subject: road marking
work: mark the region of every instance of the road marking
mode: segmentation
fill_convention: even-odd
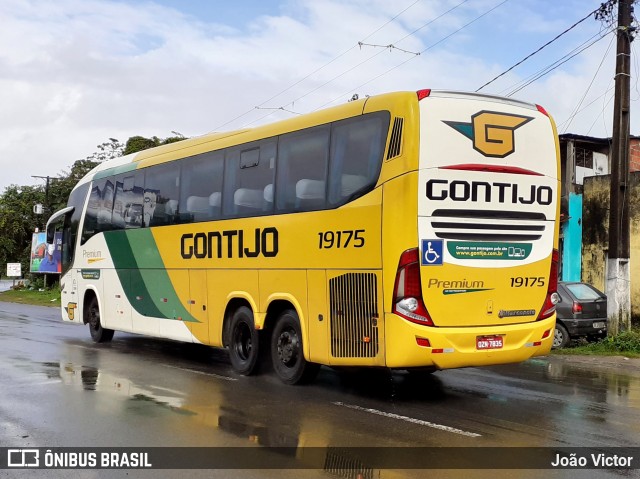
[[[15,383],[11,385],[12,389],[29,387],[38,386],[42,386],[56,384],[61,384],[63,380],[59,380],[53,379],[54,380],[49,380],[37,382],[29,382]]]
[[[415,424],[429,427],[469,437],[481,437],[481,434],[474,433],[447,426],[409,417],[381,411],[375,409],[360,407],[361,406],[347,404],[340,402],[334,402],[331,404],[355,410],[369,413],[394,419],[398,419]]]
[[[49,381],[45,381],[28,384],[31,386],[49,385],[53,384],[57,384],[62,383],[62,380],[47,380]]]
[[[192,373],[199,374],[229,381],[236,381],[239,379],[220,375],[213,373],[209,373],[196,370],[192,369],[179,367],[167,364],[161,364],[162,366],[174,369],[185,371]]]

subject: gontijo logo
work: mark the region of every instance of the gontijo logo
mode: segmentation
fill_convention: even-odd
[[[471,116],[471,123],[448,121],[443,122],[473,141],[473,148],[485,156],[490,157],[504,158],[515,151],[514,131],[530,121],[534,118],[532,117],[502,113],[490,111],[481,111]]]

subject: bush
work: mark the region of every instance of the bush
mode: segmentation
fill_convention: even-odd
[[[44,286],[44,276],[41,274],[35,275],[37,274],[32,274],[29,286],[29,289],[36,290],[42,289]]]
[[[595,343],[578,346],[574,348],[567,348],[554,351],[560,354],[592,354],[615,355],[624,355],[636,357],[640,355],[640,329],[635,328],[628,331],[623,332],[615,336],[609,336]]]
[[[632,329],[632,330],[623,332],[613,337],[607,337],[601,341],[603,347],[608,350],[612,351],[631,352],[640,353],[640,329]]]

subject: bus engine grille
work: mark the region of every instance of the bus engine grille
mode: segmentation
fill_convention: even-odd
[[[450,240],[477,241],[533,241],[541,239],[546,227],[546,216],[541,213],[515,211],[471,210],[455,210],[437,209],[432,213],[431,225],[437,237]]]
[[[330,319],[331,337],[331,353],[333,357],[347,357],[366,358],[375,357],[378,352],[378,330],[377,279],[375,273],[348,273],[329,280],[331,315]]]

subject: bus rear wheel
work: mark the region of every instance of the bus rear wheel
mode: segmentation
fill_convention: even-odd
[[[92,296],[91,300],[88,302],[84,312],[86,321],[89,325],[90,334],[94,342],[99,343],[108,342],[112,340],[114,334],[114,330],[103,328],[100,319],[100,311],[98,301],[96,296]]]
[[[278,318],[272,333],[270,349],[273,367],[280,380],[286,384],[294,385],[309,382],[314,379],[319,369],[319,364],[308,362],[304,357],[300,324],[297,313],[293,310],[285,310]]]
[[[241,375],[251,375],[257,371],[259,350],[259,341],[258,332],[255,328],[253,315],[250,309],[246,306],[242,306],[235,311],[231,319],[229,341],[229,350],[231,363],[234,370]]]

